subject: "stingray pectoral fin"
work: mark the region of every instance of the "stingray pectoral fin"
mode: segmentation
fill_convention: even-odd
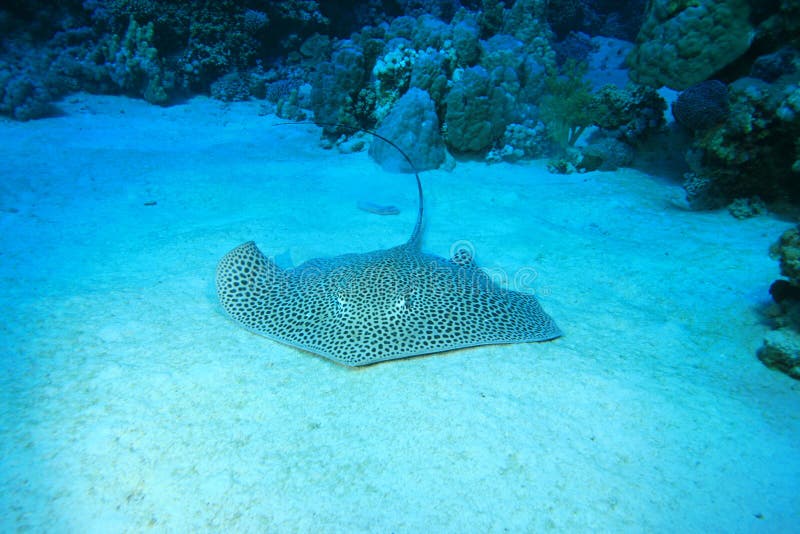
[[[270,303],[280,299],[287,290],[289,285],[287,273],[260,251],[253,241],[249,241],[240,245],[229,252],[221,259],[217,267],[216,278],[217,293],[222,306],[231,317],[249,329],[256,329],[263,326],[263,310],[269,308]]]

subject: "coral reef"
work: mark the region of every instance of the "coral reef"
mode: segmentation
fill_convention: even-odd
[[[392,106],[408,88],[412,73],[412,68],[417,55],[416,51],[405,46],[401,43],[378,59],[372,69],[372,75],[374,79],[374,89],[376,100],[375,118],[380,119],[387,114]]]
[[[448,20],[452,18],[459,6],[458,0],[397,0],[404,13],[413,16],[418,16],[429,15],[439,19]]]
[[[457,71],[453,84],[446,98],[445,129],[445,137],[450,147],[459,152],[478,152],[488,149],[503,133],[510,120],[510,113],[513,107],[513,97],[500,87],[499,80],[492,76],[481,65]]]
[[[612,169],[630,163],[632,150],[642,152],[664,128],[663,101],[651,87],[664,84],[680,89],[704,82],[681,93],[673,109],[678,121],[692,129],[687,186],[693,205],[720,206],[759,195],[768,203],[777,198],[800,199],[800,186],[793,185],[800,168],[800,58],[800,7],[790,0],[780,0],[764,5],[742,0],[702,3],[691,0],[614,1],[602,0],[406,0],[399,2],[359,0],[345,2],[240,0],[157,2],[153,0],[70,0],[54,7],[45,2],[22,3],[8,10],[0,25],[7,33],[0,55],[0,113],[19,119],[30,119],[54,113],[53,99],[75,90],[136,96],[164,106],[191,94],[205,93],[222,100],[265,99],[261,111],[299,119],[312,113],[317,123],[342,123],[345,128],[323,126],[328,143],[357,128],[373,128],[382,121],[408,92],[418,88],[429,95],[447,147],[455,153],[481,154],[492,161],[555,156],[553,169]],[[715,96],[712,73],[730,87],[729,113]],[[598,130],[584,147],[572,148],[589,126]],[[636,85],[627,85],[628,67],[623,58],[629,54]],[[638,31],[636,46],[629,42]]]
[[[585,59],[588,65],[587,79],[595,90],[607,85],[614,85],[623,89],[630,81],[626,59],[633,49],[633,44],[627,41],[601,36],[596,36],[588,40],[589,50]]]
[[[552,32],[546,21],[547,0],[516,0],[511,7],[504,15],[504,20],[502,32],[497,32],[511,35],[525,44],[527,51],[541,64],[549,68],[556,67],[556,55],[552,46],[553,36]]]
[[[791,76],[771,84],[752,78],[742,78],[730,84],[728,92],[730,107],[724,122],[695,137],[693,150],[688,153],[687,160],[694,173],[711,182],[713,191],[719,198],[718,204],[724,205],[736,198],[759,196],[766,201],[783,200],[796,201],[800,199],[800,187],[797,182],[800,130],[800,91],[796,81]]]
[[[712,210],[724,206],[725,200],[720,188],[711,177],[692,172],[687,172],[684,176],[683,189],[685,190],[687,203],[692,210]]]
[[[456,60],[456,64],[460,67],[466,67],[475,65],[478,61],[481,53],[479,37],[480,37],[480,28],[477,20],[473,17],[465,17],[464,19],[457,22],[453,28],[452,46],[455,52]]]
[[[133,22],[142,28],[152,24],[146,45],[155,50],[163,66],[175,79],[175,85],[195,91],[207,92],[212,82],[228,72],[245,69],[252,66],[258,53],[263,50],[258,39],[265,39],[270,35],[266,30],[269,26],[271,17],[254,5],[249,8],[242,7],[234,0],[222,0],[217,2],[203,1],[197,3],[115,0],[109,1],[85,0],[84,8],[91,11],[95,26],[109,36],[122,34]]]
[[[757,78],[769,83],[773,83],[783,76],[796,74],[800,68],[800,53],[797,49],[787,46],[768,54],[761,55],[754,61],[750,71],[750,77]]]
[[[747,0],[723,0],[715,2],[702,2],[695,0],[654,0],[649,2],[647,14],[636,40],[636,47],[629,58],[633,79],[641,84],[655,87],[666,86],[676,90],[681,90],[711,77],[714,73],[738,59],[749,47],[755,32],[749,21],[750,5]]]
[[[548,23],[559,40],[576,31],[631,41],[634,40],[644,18],[646,4],[646,0],[636,0],[623,2],[604,0],[550,0],[546,7],[546,15]]]
[[[633,162],[633,148],[663,128],[666,104],[656,91],[650,88],[633,84],[620,88],[614,85],[607,85],[594,92],[584,74],[587,65],[568,61],[560,74],[552,73],[546,78],[544,95],[539,99],[539,113],[549,132],[553,141],[564,151],[573,146],[588,126],[596,126],[601,133],[594,137],[594,147],[584,147],[585,156],[582,162],[580,157],[572,158],[578,167],[589,170],[601,168],[607,171]]]

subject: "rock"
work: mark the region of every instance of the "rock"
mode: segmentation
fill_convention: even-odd
[[[786,374],[795,379],[800,379],[800,334],[792,328],[783,328],[769,332],[765,337],[764,343],[757,353],[758,358],[769,368],[778,370]]]
[[[410,88],[397,102],[377,129],[377,133],[393,142],[408,155],[418,171],[436,169],[445,161],[446,153],[433,100],[426,91],[418,88]],[[380,139],[375,139],[370,146],[369,153],[384,169],[397,172],[412,172],[411,168],[398,150]]]

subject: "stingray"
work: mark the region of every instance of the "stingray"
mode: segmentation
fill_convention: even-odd
[[[494,282],[476,264],[469,250],[460,247],[447,259],[420,251],[423,220],[423,190],[420,178],[410,158],[393,142],[373,132],[368,132],[399,150],[414,171],[418,193],[418,207],[416,223],[407,243],[384,250],[313,259],[291,269],[283,269],[261,252],[253,241],[243,243],[226,254],[219,262],[216,273],[217,292],[222,307],[233,320],[252,332],[316,354],[348,366],[356,366],[482,345],[543,341],[559,337],[561,332],[553,320],[542,308],[533,294],[505,289]]]

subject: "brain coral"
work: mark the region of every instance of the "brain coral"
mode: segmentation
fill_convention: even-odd
[[[636,47],[628,59],[632,77],[639,83],[656,87],[665,86],[677,90],[681,90],[706,79],[742,55],[749,48],[754,32],[748,20],[750,10],[748,0],[723,0],[715,2],[706,2],[698,0],[653,0],[649,5],[648,13],[637,37]]]
[[[729,110],[727,86],[718,80],[707,80],[694,85],[682,92],[672,106],[672,112],[677,122],[692,131],[705,130],[726,120]]]

